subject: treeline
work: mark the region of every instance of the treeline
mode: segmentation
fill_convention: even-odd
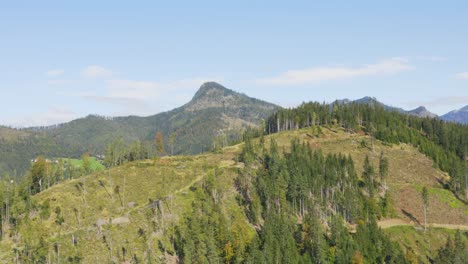
[[[108,145],[105,152],[105,157],[104,162],[107,167],[119,166],[127,162],[145,159],[147,159],[155,156],[155,150],[154,143],[150,141],[135,141],[131,144],[126,144],[123,139],[117,139],[117,140]]]
[[[118,166],[128,162],[156,158],[167,155],[174,155],[177,141],[179,135],[176,133],[171,133],[168,137],[164,137],[163,132],[157,131],[153,140],[136,140],[131,143],[127,143],[121,138],[114,141],[106,147],[104,163],[108,167]],[[246,130],[230,131],[219,130],[213,138],[212,146],[207,146],[201,151],[221,152],[224,147],[242,142],[243,135],[254,135],[251,133],[258,133],[257,129],[246,128]]]
[[[140,160],[156,158],[169,154],[169,155],[173,155],[174,151],[174,145],[176,141],[177,135],[173,132],[167,141],[164,140],[163,132],[159,131],[155,135],[153,141],[147,140],[136,140],[132,143],[128,144],[121,138],[114,141],[106,147],[105,158],[104,162],[107,167],[119,166],[125,163]],[[169,152],[166,151],[166,146],[169,146]]]
[[[372,137],[391,144],[406,143],[416,146],[423,153],[433,159],[435,165],[444,171],[449,173],[451,177],[449,188],[468,199],[468,167],[466,162],[468,155],[468,126],[447,122],[434,118],[421,118],[392,111],[387,111],[377,103],[365,104],[359,104],[355,103],[345,104],[336,103],[332,104],[305,103],[298,107],[291,109],[283,109],[270,116],[263,128],[267,133],[271,133],[320,125],[333,125],[341,127],[350,132],[358,132],[363,131]]]

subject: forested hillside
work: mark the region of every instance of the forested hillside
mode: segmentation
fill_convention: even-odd
[[[237,93],[213,82],[209,82],[202,85],[191,101],[179,108],[166,112],[146,117],[133,116],[108,118],[93,115],[64,124],[52,127],[17,130],[11,129],[0,129],[0,176],[6,172],[14,176],[22,176],[30,165],[30,160],[40,155],[48,157],[78,158],[84,153],[88,152],[92,155],[104,155],[107,146],[116,141],[121,140],[127,145],[136,141],[143,145],[153,145],[157,132],[162,133],[165,147],[169,154],[193,154],[211,150],[218,144],[225,146],[231,141],[239,141],[244,129],[251,126],[256,126],[280,107]],[[173,136],[173,142],[169,141]]]
[[[257,130],[251,130],[243,136],[245,143],[226,148],[216,153],[193,156],[164,157],[154,160],[135,161],[84,177],[66,181],[30,196],[31,180],[19,184],[2,182],[4,204],[0,258],[3,262],[40,263],[113,263],[219,263],[413,263],[434,261],[441,263],[448,258],[460,261],[466,260],[467,233],[431,228],[433,224],[464,227],[468,207],[449,192],[445,194],[439,180],[447,175],[432,166],[431,161],[411,145],[389,144],[361,133],[351,133],[337,125],[329,124],[263,136]],[[422,207],[421,191],[423,187],[428,189],[429,212],[425,226]],[[387,230],[385,224],[396,219],[400,221]],[[413,236],[424,238],[424,243],[414,244]],[[394,235],[405,229],[405,235]]]
[[[468,127],[464,125],[446,122],[432,118],[419,118],[392,111],[388,111],[383,107],[377,104],[363,104],[355,103],[344,105],[337,103],[330,105],[315,103],[308,103],[294,109],[280,110],[269,118],[265,129],[270,133],[286,130],[290,130],[317,125],[336,125],[343,128],[349,132],[356,132],[363,131],[375,139],[379,139],[390,144],[407,143],[416,146],[421,152],[433,159],[435,166],[448,173],[452,177],[448,183],[450,189],[464,197],[468,200],[467,162],[468,158]]]

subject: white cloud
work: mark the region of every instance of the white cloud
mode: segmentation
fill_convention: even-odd
[[[87,78],[107,78],[112,76],[112,71],[108,69],[98,65],[92,65],[88,66],[81,71],[81,76]]]
[[[154,114],[158,112],[176,107],[186,102],[191,98],[186,95],[193,94],[205,81],[219,81],[219,78],[191,78],[164,82],[147,81],[139,80],[115,79],[106,81],[106,85],[104,93],[93,93],[81,94],[80,97],[99,103],[111,104],[121,109],[119,113],[124,115],[131,114],[145,115]]]
[[[153,82],[147,81],[125,80],[108,80],[107,83],[107,97],[114,98],[134,99],[139,100],[148,100],[157,97],[158,93],[161,88],[160,84]]]
[[[429,56],[431,57],[426,57],[427,60],[434,62],[443,62],[449,60],[445,57],[437,56]]]
[[[449,96],[445,97],[440,97],[432,99],[433,100],[421,101],[410,102],[407,104],[412,105],[424,105],[430,107],[444,106],[445,105],[451,106],[461,104],[468,104],[468,96]]]
[[[457,78],[462,79],[468,79],[468,72],[463,72],[459,73],[455,76],[457,76]]]
[[[46,73],[47,76],[50,77],[57,77],[63,75],[65,71],[62,69],[51,69],[53,70],[48,70]]]
[[[414,57],[410,57],[418,60],[427,61],[437,63],[448,61],[448,59],[447,57],[439,56],[416,56]]]
[[[75,81],[69,80],[59,79],[56,79],[52,80],[48,80],[47,83],[49,86],[58,86],[69,85],[73,83]]]
[[[50,108],[43,112],[39,112],[32,115],[22,116],[9,120],[5,120],[5,123],[14,127],[48,126],[62,123],[70,121],[77,118],[76,113],[66,108],[54,107]]]
[[[257,83],[269,85],[298,85],[316,82],[343,79],[366,76],[381,75],[390,75],[414,69],[411,65],[409,65],[407,60],[402,58],[392,58],[390,59],[384,60],[374,64],[370,64],[359,67],[346,67],[342,66],[332,67],[320,67],[298,70],[291,70],[280,74],[276,76],[257,80]]]
[[[195,90],[199,88],[201,84],[209,80],[214,81],[220,80],[217,78],[192,78],[190,79],[184,79],[167,82],[144,81],[119,79],[107,81],[107,92],[106,97],[112,98],[129,99],[145,101],[151,101],[159,98],[164,95],[168,95],[168,93],[175,93],[188,90]]]

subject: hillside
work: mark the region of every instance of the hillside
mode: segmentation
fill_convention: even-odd
[[[110,260],[116,263],[157,262],[176,263],[183,253],[186,260],[191,247],[197,246],[197,253],[205,252],[211,260],[209,253],[217,254],[226,260],[243,260],[237,256],[248,256],[258,239],[264,240],[271,228],[266,211],[258,218],[249,215],[256,210],[248,209],[241,186],[252,184],[261,186],[260,182],[255,183],[254,179],[265,173],[239,161],[245,144],[225,148],[222,153],[191,156],[164,157],[155,161],[138,161],[82,178],[60,184],[34,196],[27,214],[21,215],[18,221],[18,234],[10,233],[10,237],[0,242],[0,260],[7,263],[15,259],[14,249],[21,254],[42,255],[52,261],[58,260],[80,261],[84,263],[102,263]],[[293,138],[313,149],[332,154],[342,153],[350,156],[354,162],[354,167],[361,182],[366,155],[370,158],[370,163],[377,167],[381,151],[389,160],[388,181],[388,192],[392,198],[392,209],[387,218],[392,219],[396,218],[405,223],[415,222],[419,229],[409,228],[404,229],[409,240],[394,239],[423,262],[427,262],[427,257],[434,258],[437,248],[415,244],[410,236],[438,239],[437,245],[442,245],[449,232],[429,229],[427,237],[419,228],[423,220],[420,193],[422,187],[429,187],[430,198],[429,223],[467,225],[468,207],[439,184],[449,176],[432,166],[432,161],[410,145],[389,145],[378,141],[370,148],[371,138],[363,134],[350,134],[338,128],[314,127],[299,130],[279,132],[261,139],[254,139],[254,143],[276,141],[282,156],[287,157],[286,153],[291,153]],[[287,216],[295,225],[287,228],[302,230],[304,235],[308,234],[302,221],[308,221],[288,205],[283,210],[291,211]],[[391,227],[388,232],[392,238],[399,232],[399,227]],[[223,244],[210,244],[209,234],[214,237]],[[352,239],[359,241],[361,232],[359,227],[358,232]],[[286,233],[277,238],[285,241],[289,239]],[[247,197],[255,201],[255,193],[250,192]],[[265,151],[255,147],[256,151],[267,152],[272,151],[269,146]],[[325,217],[329,209],[322,208],[321,214]],[[332,253],[339,245],[327,248]],[[290,181],[281,184],[292,185]]]
[[[39,155],[45,155],[49,157],[80,157],[84,152],[89,152],[93,155],[105,154],[105,148],[114,141],[121,138],[127,143],[131,143],[136,140],[153,142],[156,132],[162,132],[166,148],[169,153],[168,139],[173,132],[176,136],[173,148],[175,154],[190,154],[201,153],[212,149],[215,138],[219,137],[223,144],[232,140],[237,140],[246,127],[258,125],[262,119],[266,119],[272,113],[279,108],[278,106],[235,92],[213,82],[209,82],[202,85],[191,101],[180,107],[170,111],[146,117],[132,116],[108,118],[93,115],[66,123],[61,125],[44,128],[32,128],[20,131],[11,129],[0,129],[0,138],[8,138],[13,140],[0,145],[0,176],[5,172],[12,173],[15,169],[18,175],[22,175],[29,166],[29,161]]]

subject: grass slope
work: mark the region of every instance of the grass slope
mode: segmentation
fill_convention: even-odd
[[[444,229],[442,228],[431,228],[425,233],[410,226],[401,226],[397,227],[392,227],[385,230],[392,240],[399,242],[405,249],[407,257],[412,256],[413,259],[417,260],[417,263],[431,263],[430,260],[436,256],[439,249],[444,246],[449,236],[453,239],[457,230]],[[468,232],[466,232],[462,237],[465,244],[468,244]]]
[[[25,216],[20,223],[19,232],[22,238],[32,244],[45,243],[49,246],[49,257],[53,259],[80,256],[84,263],[101,263],[110,259],[118,260],[122,259],[122,247],[127,248],[126,257],[136,255],[141,261],[147,257],[148,248],[153,248],[152,254],[160,256],[159,261],[175,262],[173,243],[169,238],[175,233],[174,228],[191,209],[192,203],[197,197],[197,190],[203,187],[208,175],[214,175],[217,188],[220,192],[223,211],[233,229],[244,236],[250,237],[254,235],[255,229],[248,222],[236,199],[237,193],[234,187],[234,180],[237,176],[237,170],[244,165],[235,161],[243,145],[237,145],[223,149],[223,153],[192,156],[167,157],[154,161],[141,161],[99,172],[81,179],[76,179],[53,187],[37,195],[32,198],[38,209]],[[349,134],[337,129],[322,128],[321,134],[312,129],[284,132],[268,136],[277,140],[279,147],[287,151],[291,140],[296,137],[327,153],[349,153],[355,161],[357,172],[361,173],[364,159],[367,154],[376,168],[378,164],[378,158],[382,150],[389,159],[390,163],[388,186],[393,198],[395,210],[395,216],[403,221],[423,222],[420,190],[421,186],[429,186],[430,196],[429,223],[466,225],[468,207],[443,188],[438,181],[444,179],[448,176],[432,166],[432,161],[407,144],[390,146],[377,142],[372,150],[369,137],[361,134]],[[412,227],[400,227],[386,229],[397,239],[403,233],[413,236],[401,241],[402,245],[413,250],[421,259],[430,254],[439,244],[430,241],[423,245],[413,242],[421,240],[422,233]],[[443,235],[453,232],[430,228],[429,237],[424,239],[439,241]],[[4,240],[0,245],[0,252],[16,247],[20,249],[23,245]],[[10,262],[15,257],[11,254],[3,253],[0,257],[4,262]],[[56,208],[60,208],[63,224],[58,224]],[[49,214],[43,212],[48,203]],[[58,246],[58,254],[54,250],[54,245]],[[72,238],[76,238],[76,246],[72,242]]]
[[[349,134],[339,129],[322,128],[322,134],[318,138],[314,136],[314,131],[307,129],[279,133],[271,136],[278,141],[280,147],[287,148],[292,138],[297,137],[310,144],[312,148],[320,149],[326,153],[346,153],[352,156],[357,172],[361,175],[365,157],[367,154],[378,173],[379,156],[382,151],[388,158],[390,162],[388,180],[388,190],[393,198],[393,204],[396,216],[402,219],[418,223],[424,223],[421,193],[423,185],[429,188],[429,196],[428,223],[463,225],[468,225],[468,206],[459,200],[449,191],[443,188],[439,181],[445,181],[449,176],[438,169],[434,168],[432,160],[419,152],[416,148],[406,144],[394,145],[388,145],[376,140],[373,151],[370,137],[362,134]],[[362,141],[366,142],[363,147]]]

